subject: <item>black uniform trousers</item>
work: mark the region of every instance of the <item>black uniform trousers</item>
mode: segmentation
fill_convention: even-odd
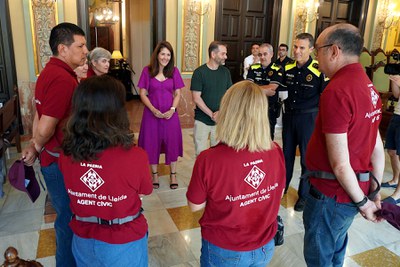
[[[272,140],[274,140],[275,128],[276,122],[277,124],[277,119],[279,112],[280,105],[277,103],[273,103],[273,104],[269,106],[268,114],[270,127],[270,135]]]
[[[283,151],[285,159],[286,175],[286,190],[288,190],[292,178],[296,152],[296,147],[299,146],[300,153],[301,159],[301,174],[303,175],[306,171],[305,159],[307,146],[313,132],[318,111],[306,113],[302,113],[300,112],[291,112],[283,114],[283,127],[282,131]],[[298,193],[300,199],[308,192],[301,192],[306,190],[306,186],[303,185],[305,179],[301,179],[300,181]]]

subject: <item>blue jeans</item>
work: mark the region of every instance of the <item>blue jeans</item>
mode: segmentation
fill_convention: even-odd
[[[202,244],[200,262],[201,267],[251,267],[264,267],[268,265],[272,258],[275,248],[274,239],[265,245],[257,249],[249,251],[235,251],[224,249],[212,244],[203,238],[202,240]]]
[[[70,222],[72,215],[70,208],[70,200],[65,187],[63,175],[60,171],[57,163],[53,163],[46,167],[41,167],[41,171],[43,175],[49,195],[50,195],[52,205],[56,212],[57,216],[54,225],[56,236],[56,266],[59,267],[63,266],[68,267],[76,266],[72,251],[72,238],[73,234],[68,224]]]
[[[83,266],[91,266],[102,267],[115,266],[122,267],[126,266],[133,267],[148,267],[148,236],[147,234],[141,239],[123,244],[110,244],[99,240],[82,238],[76,235],[73,235],[72,248],[78,267]]]
[[[345,253],[348,240],[348,236],[347,232],[359,210],[351,203],[337,203],[335,199],[329,198],[314,189],[320,195],[316,198],[316,193],[306,193],[306,201],[303,213],[303,222],[305,230],[304,243],[304,256],[308,267],[320,267],[343,266]]]

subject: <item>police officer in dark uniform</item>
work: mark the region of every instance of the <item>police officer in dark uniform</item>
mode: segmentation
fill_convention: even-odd
[[[286,55],[288,55],[288,46],[286,44],[282,43],[279,45],[278,52],[278,58],[275,62],[275,64],[279,65],[283,67],[290,61],[292,61],[292,59]]]
[[[279,95],[277,91],[278,87],[282,86],[283,76],[283,68],[275,63],[271,62],[273,55],[273,48],[270,44],[264,43],[259,47],[259,56],[261,63],[251,65],[248,72],[247,76],[247,80],[250,80],[261,86],[268,97],[269,111],[268,111],[270,127],[271,139],[274,139],[275,126],[280,113],[281,106],[279,102]]]
[[[299,146],[301,157],[301,161],[302,175],[306,172],[305,160],[306,148],[309,140],[314,129],[315,121],[317,115],[320,96],[326,85],[327,79],[325,79],[325,75],[318,70],[318,65],[317,61],[313,60],[310,55],[313,51],[314,39],[312,35],[307,33],[302,33],[296,36],[293,53],[295,60],[288,62],[285,66],[285,76],[284,83],[287,87],[288,93],[288,97],[284,102],[283,127],[282,135],[286,169],[286,191],[288,190],[292,177],[296,151],[296,147]],[[303,211],[305,202],[304,197],[307,187],[301,178],[298,192],[299,198],[294,207],[295,211]]]

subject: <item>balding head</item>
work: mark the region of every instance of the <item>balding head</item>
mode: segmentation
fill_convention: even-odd
[[[349,64],[358,63],[360,54],[363,46],[363,39],[358,29],[354,25],[342,23],[334,25],[325,29],[319,36],[316,43],[316,53],[319,64],[319,69],[329,77],[333,77],[336,72],[343,67]]]
[[[360,56],[363,46],[363,38],[358,28],[353,25],[345,23],[337,24],[330,27],[325,30],[324,31],[326,35],[324,39],[326,44],[336,44],[342,51],[345,55],[356,56]]]

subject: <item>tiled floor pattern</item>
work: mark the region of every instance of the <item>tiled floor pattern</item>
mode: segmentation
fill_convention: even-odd
[[[144,214],[148,221],[149,227],[149,266],[199,266],[199,262],[201,243],[201,236],[198,221],[203,212],[192,213],[188,208],[185,196],[194,162],[194,152],[192,138],[192,129],[183,129],[184,147],[184,156],[178,162],[178,177],[179,188],[175,190],[169,189],[169,167],[161,164],[158,170],[160,178],[160,188],[144,198],[143,202]],[[47,267],[55,266],[55,241],[53,225],[54,217],[43,217],[45,206],[45,192],[43,192],[37,201],[32,204],[27,196],[11,187],[8,182],[3,186],[6,196],[0,200],[0,256],[8,246],[15,246],[19,251],[19,257],[26,259],[36,259]],[[400,266],[400,232],[385,222],[379,224],[375,224],[365,221],[361,216],[357,216],[349,232],[349,244],[347,249],[345,266],[349,267],[364,266],[374,266],[385,267]],[[277,247],[270,266],[306,266],[302,253],[304,231],[301,214],[292,210],[297,198],[297,187],[298,179],[293,179],[292,186],[282,200],[279,214],[283,217],[285,225],[285,245]],[[385,181],[391,178],[389,161],[387,161]],[[294,177],[298,177],[300,169],[297,157]],[[391,189],[383,189],[382,194],[383,198],[391,193]],[[15,158],[19,156],[14,152],[11,157]],[[281,135],[278,130],[277,136]]]

